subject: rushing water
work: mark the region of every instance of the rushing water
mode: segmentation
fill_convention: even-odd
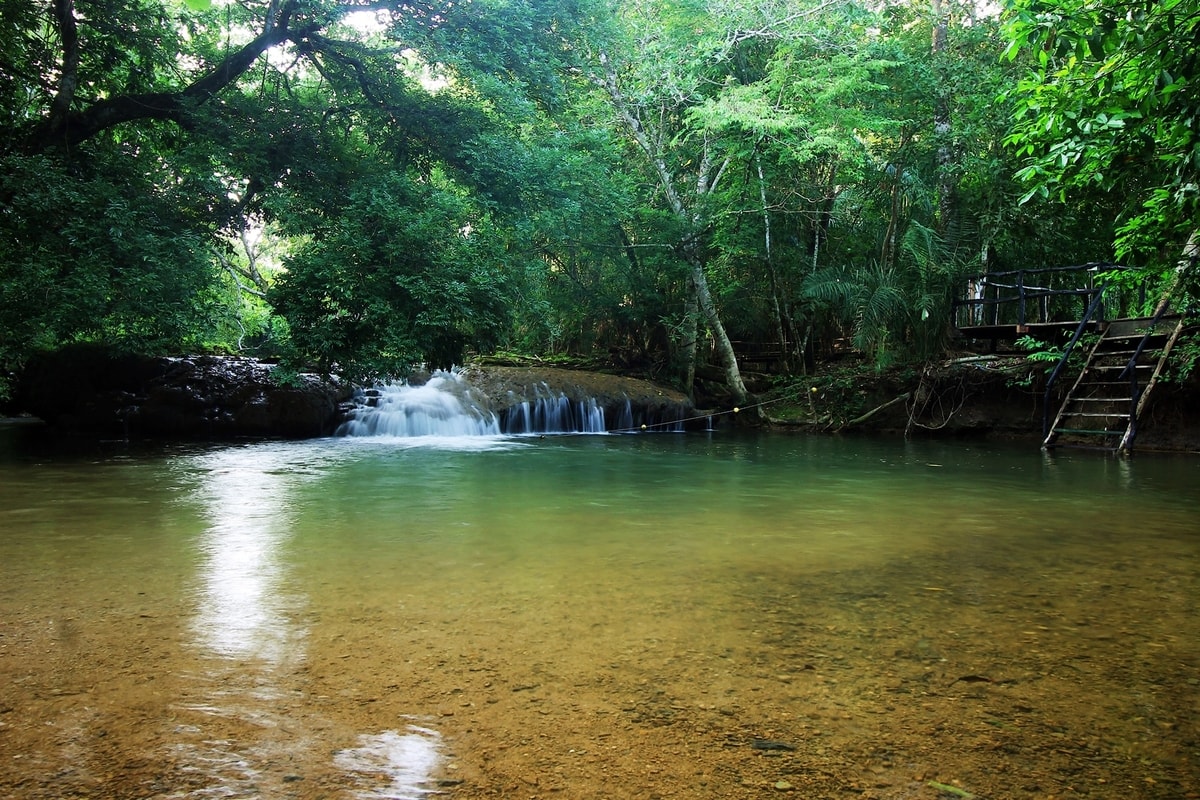
[[[936,797],[931,785],[953,779],[985,789],[1010,759],[1023,777],[990,797],[1051,797],[1085,781],[1092,797],[1186,797],[1200,764],[1197,586],[1200,569],[1200,459],[1143,457],[1129,463],[1087,453],[1041,454],[1035,447],[740,435],[363,437],[137,450],[111,443],[65,453],[36,446],[9,428],[0,456],[0,796],[413,798],[435,791],[466,797],[730,797],[763,787],[809,786],[815,798],[855,788],[873,797]]]
[[[683,432],[685,407],[670,402],[657,409],[640,408],[636,412],[630,399],[612,402],[607,418],[604,406],[593,397],[573,399],[543,383],[527,388],[533,397],[517,397],[510,392],[504,408],[495,409],[485,396],[470,384],[462,372],[438,370],[420,384],[398,383],[377,387],[361,395],[346,421],[339,426],[335,435],[407,438],[433,436],[443,438],[511,434],[590,433],[651,431],[656,432]]]

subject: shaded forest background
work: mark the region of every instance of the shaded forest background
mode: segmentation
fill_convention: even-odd
[[[692,0],[362,0],[51,0],[2,0],[0,21],[0,400],[33,353],[84,341],[134,353],[237,353],[281,361],[280,374],[313,369],[361,382],[405,374],[413,365],[448,366],[478,354],[572,357],[645,374],[689,392],[706,369],[734,401],[747,397],[737,355],[766,348],[782,353],[781,372],[801,374],[835,351],[853,351],[875,367],[937,359],[947,347],[951,304],[968,274],[1117,260],[1157,288],[1182,272],[1185,297],[1193,281],[1200,198],[1200,110],[1194,78],[1200,45],[1200,8],[1182,1],[1011,0],[1002,8],[943,0],[905,2]]]

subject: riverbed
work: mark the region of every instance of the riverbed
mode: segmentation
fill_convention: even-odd
[[[26,426],[0,428],[0,796],[19,798],[530,798],[1077,798],[1200,798],[1200,458],[1145,455],[1129,462],[1082,450],[1045,454],[1030,446],[731,433],[352,438],[200,445],[48,444]]]

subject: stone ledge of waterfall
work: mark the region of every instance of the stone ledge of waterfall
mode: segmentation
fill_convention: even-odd
[[[572,400],[593,397],[599,399],[628,399],[665,403],[690,405],[687,395],[643,379],[603,373],[552,367],[471,366],[462,370],[470,383],[484,393],[494,402],[502,401],[510,392],[520,395],[535,395],[539,387],[546,385],[553,391],[562,393]]]
[[[15,400],[21,410],[41,419],[53,427],[67,432],[126,438],[308,438],[331,434],[341,418],[340,408],[351,396],[351,386],[314,375],[301,375],[296,385],[280,386],[270,378],[274,365],[251,358],[206,356],[158,357],[119,355],[97,346],[76,346],[33,357],[19,379]]]
[[[571,403],[592,402],[607,410],[611,429],[621,428],[618,411],[628,404],[641,411],[652,413],[656,419],[683,419],[695,415],[695,409],[685,394],[643,379],[555,367],[489,366],[469,366],[463,370],[465,377],[486,399],[490,407],[501,412],[526,402],[536,401],[547,396],[564,396]]]

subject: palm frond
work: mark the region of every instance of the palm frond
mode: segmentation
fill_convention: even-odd
[[[852,273],[844,269],[836,267],[829,267],[811,273],[804,278],[800,288],[800,294],[805,299],[835,307],[849,304],[861,291],[861,285]]]

